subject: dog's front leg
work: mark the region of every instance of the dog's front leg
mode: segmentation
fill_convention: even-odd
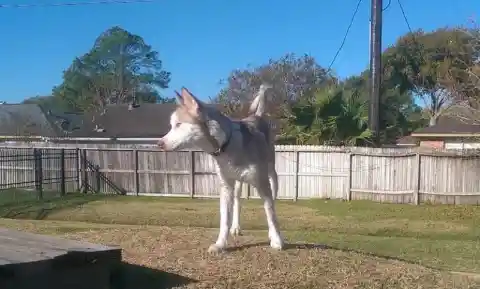
[[[234,190],[233,211],[233,216],[232,223],[230,229],[230,234],[235,237],[241,235],[240,222],[240,209],[241,211],[240,205],[241,207],[240,200],[241,192],[243,183],[240,181],[236,181],[235,184]]]
[[[208,252],[212,253],[216,253],[224,250],[226,246],[230,227],[232,222],[233,205],[234,193],[234,185],[235,181],[229,180],[221,180],[223,184],[222,185],[222,189],[220,195],[220,228],[218,237],[216,242],[209,247]]]

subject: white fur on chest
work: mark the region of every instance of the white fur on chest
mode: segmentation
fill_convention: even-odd
[[[254,178],[257,174],[258,167],[255,165],[250,164],[250,165],[240,167],[233,165],[231,161],[227,160],[216,160],[216,166],[217,172],[221,178],[223,175],[224,177],[244,182],[251,183],[254,181]]]

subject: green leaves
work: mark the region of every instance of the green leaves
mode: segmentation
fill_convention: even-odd
[[[365,101],[360,98],[359,94],[347,94],[343,89],[328,87],[326,88],[317,90],[311,100],[297,104],[292,107],[292,111],[296,117],[289,119],[288,126],[282,138],[287,139],[296,138],[298,144],[333,145],[358,145],[367,143],[372,134],[367,128],[367,123],[368,107]]]

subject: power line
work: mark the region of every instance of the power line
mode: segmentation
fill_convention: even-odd
[[[417,36],[414,33],[409,22],[405,11],[403,5],[402,6],[401,0],[397,0],[397,2],[399,6],[405,22],[407,26],[412,37],[413,42],[415,46],[417,49],[421,49],[421,45],[420,44],[417,40]]]
[[[346,42],[346,40],[350,31],[351,27],[352,27],[357,13],[362,2],[362,0],[359,0],[352,16],[350,22],[344,35],[344,37],[341,43],[341,44],[337,50],[335,55],[332,60],[329,66],[328,65],[327,73],[330,72],[331,69],[338,56]]]
[[[37,8],[58,7],[77,6],[96,5],[123,4],[146,3],[151,3],[156,1],[154,0],[96,0],[98,1],[75,2],[69,2],[61,3],[63,2],[55,3],[43,3],[21,4],[0,4],[0,9],[3,8]]]
[[[410,32],[413,33],[412,29],[409,22],[404,9],[402,4],[400,0],[397,0],[397,4],[398,3],[402,14],[405,21]]]
[[[386,7],[385,7],[381,10],[384,11],[388,10],[391,5],[392,0],[389,0],[388,5],[387,3]]]

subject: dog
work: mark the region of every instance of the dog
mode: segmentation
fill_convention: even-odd
[[[264,208],[268,225],[268,235],[270,242],[270,247],[279,250],[284,249],[284,241],[280,232],[274,204],[278,189],[278,177],[275,168],[275,156],[274,139],[267,121],[264,116],[265,112],[265,91],[271,87],[262,83],[249,108],[249,115],[245,118],[238,120],[232,119],[223,114],[215,107],[203,102],[196,97],[186,88],[182,86],[181,93],[175,92],[178,104],[176,109],[171,115],[170,120],[171,128],[167,134],[158,141],[158,145],[161,150],[177,150],[197,148],[209,154],[215,159],[218,176],[221,184],[220,203],[220,225],[218,237],[215,243],[208,248],[208,252],[215,253],[222,252],[226,248],[229,232],[233,237],[241,235],[240,222],[240,196],[242,183],[246,183],[255,187],[263,201]]]

